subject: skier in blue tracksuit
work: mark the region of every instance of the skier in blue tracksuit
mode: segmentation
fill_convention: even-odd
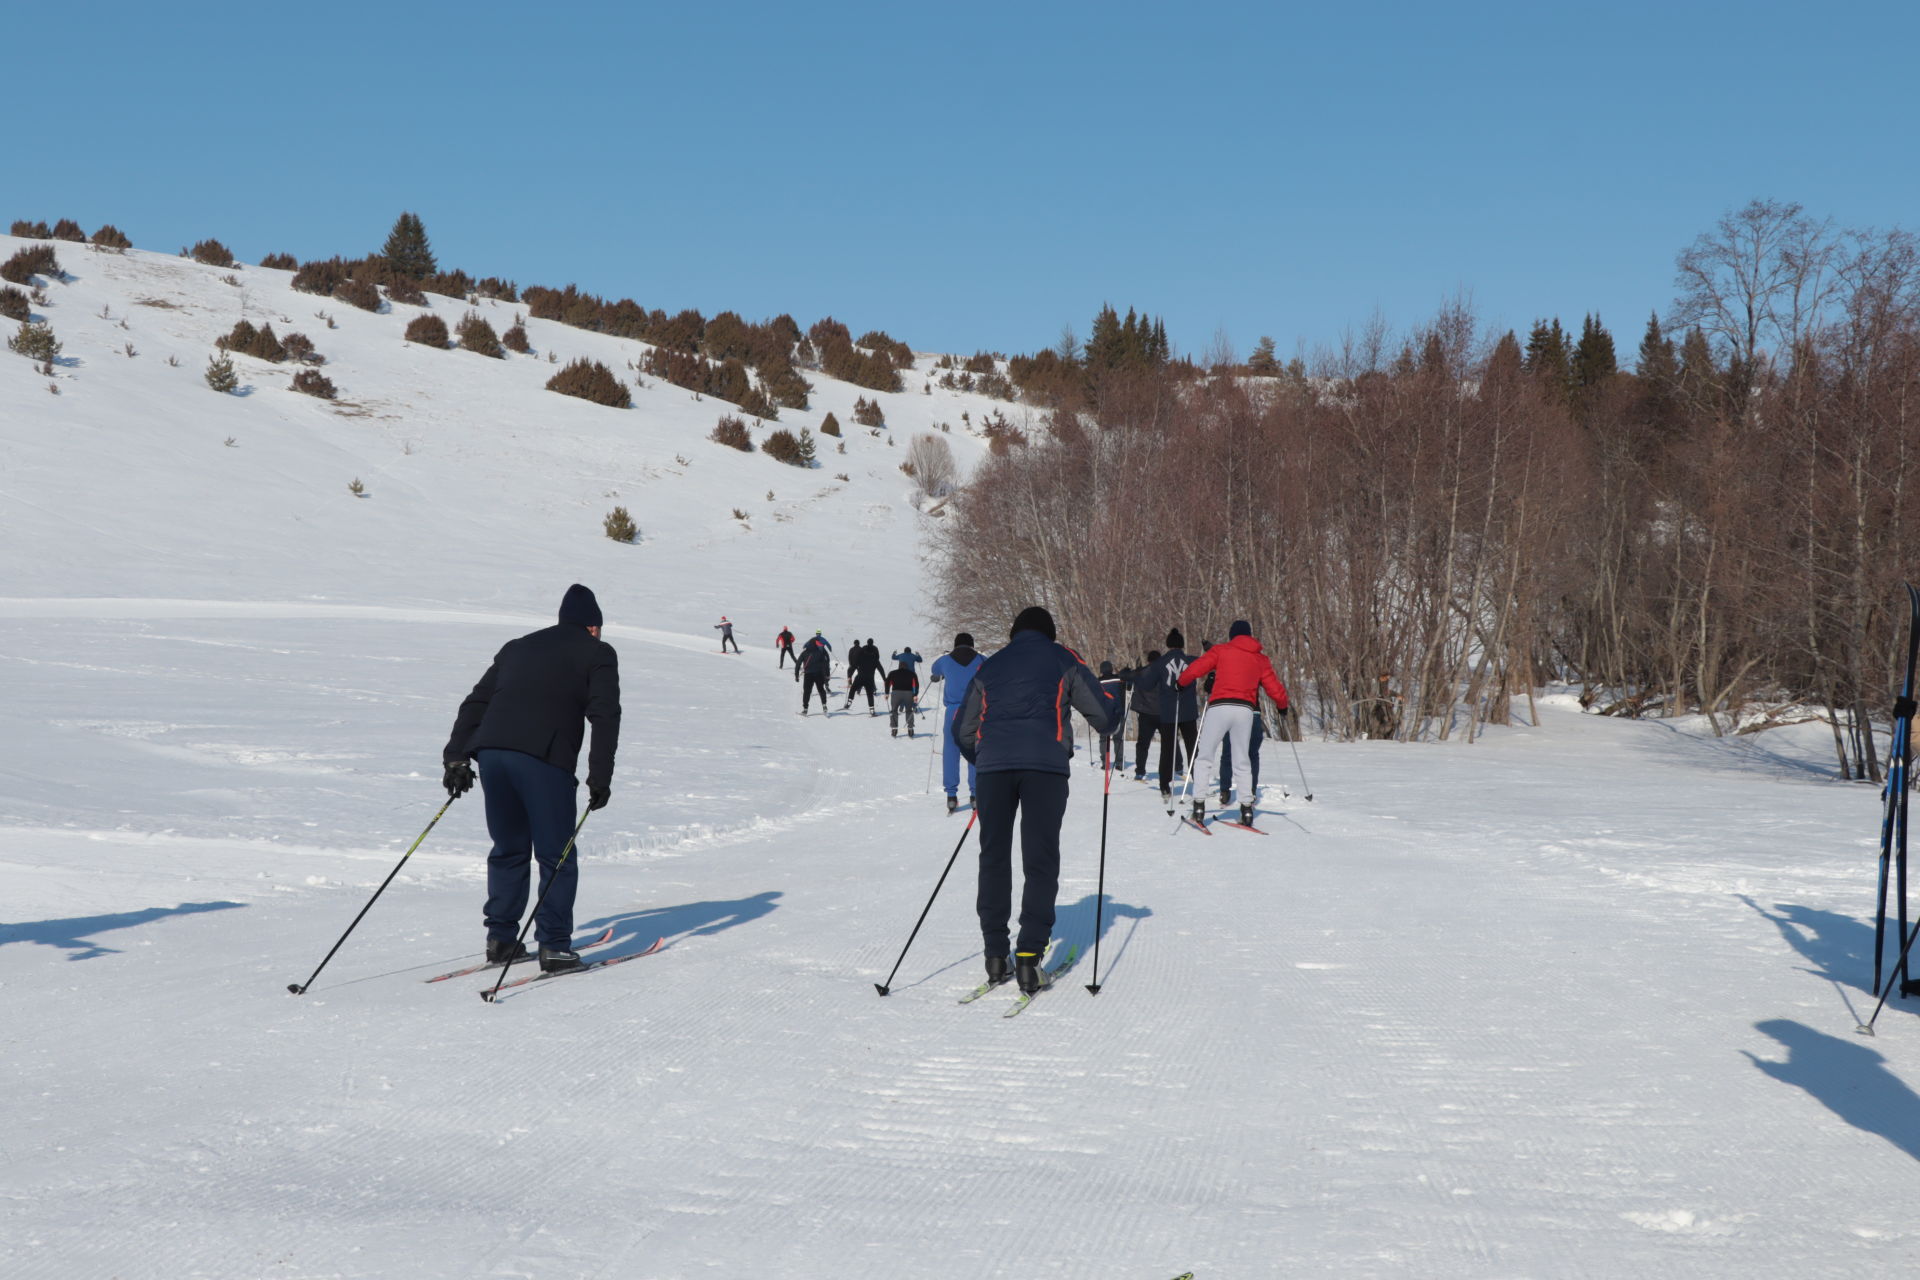
[[[954,719],[975,674],[984,660],[973,647],[973,640],[968,632],[956,634],[953,651],[933,661],[928,684],[943,683],[943,757],[942,780],[949,813],[958,808],[957,795],[961,754],[953,734]],[[977,771],[970,760],[967,768],[970,805],[977,787]]]
[[[917,665],[924,660],[922,656],[912,650],[910,645],[892,656],[892,660],[899,664],[904,666],[917,677]]]

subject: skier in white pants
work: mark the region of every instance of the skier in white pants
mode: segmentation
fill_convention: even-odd
[[[1252,789],[1249,749],[1259,693],[1264,689],[1273,699],[1282,716],[1289,708],[1287,693],[1246,620],[1237,620],[1231,624],[1228,642],[1213,647],[1185,668],[1176,679],[1182,689],[1211,673],[1214,677],[1213,691],[1193,758],[1193,820],[1204,822],[1205,797],[1214,790],[1214,777],[1223,739],[1230,744],[1234,777],[1248,783],[1240,793],[1240,816],[1242,823],[1251,824],[1256,797]]]

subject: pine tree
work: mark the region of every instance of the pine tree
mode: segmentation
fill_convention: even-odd
[[[1275,338],[1263,335],[1259,339],[1253,352],[1248,359],[1246,366],[1248,373],[1259,376],[1274,376],[1280,372],[1280,365],[1277,359]]]
[[[1093,321],[1092,330],[1085,347],[1085,363],[1089,369],[1099,371],[1116,367],[1121,361],[1123,340],[1119,316],[1111,304],[1104,304]]]
[[[238,387],[239,380],[230,357],[223,351],[210,358],[204,377],[208,387],[220,393],[230,393]]]
[[[1531,330],[1526,349],[1524,364],[1526,371],[1541,381],[1543,387],[1554,400],[1564,403],[1568,398],[1571,382],[1571,369],[1568,336],[1556,317],[1550,322],[1537,320]]]
[[[1612,335],[1604,328],[1597,314],[1589,314],[1584,318],[1581,336],[1575,347],[1571,363],[1572,380],[1576,389],[1583,393],[1597,387],[1612,377],[1617,371],[1617,361]]]
[[[437,267],[422,219],[414,213],[404,211],[396,221],[380,255],[396,275],[419,281],[434,273]]]

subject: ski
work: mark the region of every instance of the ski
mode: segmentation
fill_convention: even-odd
[[[1181,823],[1202,833],[1209,836],[1213,833],[1205,823],[1197,822],[1187,815],[1180,815]]]
[[[958,1003],[965,1004],[975,1001],[1001,986],[1008,980],[1003,980],[999,982],[984,982],[966,994],[958,998]]]
[[[660,937],[650,946],[642,951],[613,956],[589,962],[576,969],[571,969],[553,973],[541,972],[503,983],[496,989],[479,993],[485,999],[493,999],[498,991],[524,986],[536,982],[574,975],[609,967],[654,954],[664,946],[664,937]]]
[[[1055,967],[1042,970],[1043,982],[1038,992],[1021,994],[1003,1016],[1010,1018],[1016,1016],[1025,1010],[1037,994],[1050,988],[1058,977],[1073,968],[1081,949],[1077,945],[1069,949],[1066,959]]]
[[[436,983],[500,967],[504,962],[482,962],[422,980],[427,983]],[[576,952],[598,947],[610,942],[613,936],[614,929],[610,926],[600,935],[589,941],[575,947]],[[513,963],[531,962],[535,957],[530,954],[516,959]]]
[[[1266,835],[1270,833],[1251,825],[1223,819],[1216,819],[1217,824],[1238,829],[1256,834]]]

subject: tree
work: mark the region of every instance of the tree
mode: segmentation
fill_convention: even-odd
[[[1269,336],[1261,336],[1253,352],[1247,362],[1247,371],[1251,374],[1262,376],[1276,376],[1282,371],[1277,358],[1275,339]]]
[[[950,447],[943,437],[929,433],[924,433],[915,437],[909,446],[906,465],[902,469],[912,476],[923,493],[932,498],[946,496],[954,486],[956,471]]]
[[[1536,321],[1530,332],[1523,364],[1525,371],[1538,379],[1555,403],[1565,403],[1572,384],[1571,359],[1567,334],[1556,317],[1550,322]]]
[[[211,389],[223,394],[234,391],[239,386],[239,380],[230,357],[223,351],[210,358],[204,377],[207,384]]]
[[[422,280],[436,271],[436,263],[422,219],[414,213],[404,211],[396,221],[382,250],[381,255],[389,269],[397,275],[416,281]]]
[[[1571,380],[1577,392],[1583,395],[1605,383],[1618,371],[1613,337],[1601,323],[1598,315],[1590,314],[1584,318],[1581,336],[1574,348],[1570,366]]]

